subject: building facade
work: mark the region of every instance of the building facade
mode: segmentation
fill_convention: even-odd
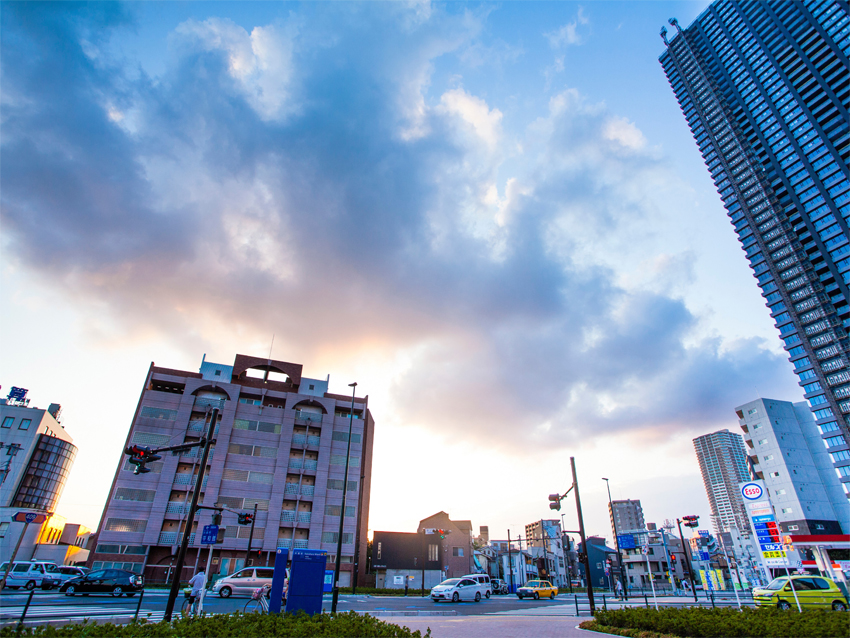
[[[620,532],[624,530],[640,530],[646,527],[642,506],[640,500],[628,500],[616,500],[609,502],[609,516],[612,528],[612,534],[616,534],[615,529]]]
[[[452,520],[446,512],[441,511],[420,521],[417,533],[423,535],[426,539],[426,569],[433,569],[442,570],[445,578],[454,578],[475,572],[472,537],[473,527],[470,520]],[[426,533],[426,530],[442,529],[446,531],[445,538],[441,538],[439,534]]]
[[[0,401],[0,449],[5,453],[0,456],[0,539],[0,560],[8,560],[25,529],[25,523],[11,521],[12,516],[21,511],[54,514],[77,453],[73,440],[58,420],[61,409],[60,404],[50,404],[48,410],[30,407],[24,390],[18,399],[7,398]],[[15,560],[28,560],[32,557],[41,538],[43,529],[50,526],[50,518],[42,525],[28,525]]]
[[[157,448],[198,441],[206,431],[213,407],[221,410],[198,504],[223,506],[224,543],[213,546],[211,574],[228,575],[246,564],[250,527],[237,525],[237,514],[257,511],[248,564],[273,565],[277,548],[326,550],[330,566],[336,554],[350,423],[352,431],[342,545],[341,587],[350,584],[356,572],[361,583],[365,570],[374,422],[368,409],[368,399],[328,393],[328,381],[304,378],[301,364],[237,355],[232,366],[203,361],[199,373],[150,366],[125,445],[143,445]],[[201,447],[177,454],[163,453],[162,460],[147,464],[151,471],[137,476],[122,450],[89,562],[94,568],[120,566],[143,574],[152,582],[168,579],[180,543],[199,470]],[[192,528],[183,578],[188,579],[200,562],[207,559],[207,545],[201,549],[199,528],[211,522],[211,510],[199,510]]]
[[[815,418],[825,446],[834,451],[848,450],[850,403],[850,348],[847,331],[850,322],[850,234],[847,218],[850,214],[850,145],[848,141],[850,85],[847,81],[850,19],[847,2],[836,0],[717,0],[683,31],[675,20],[670,21],[677,31],[668,41],[666,27],[661,33],[667,48],[659,59],[716,185]],[[850,493],[850,475],[841,478],[845,494]]]
[[[850,533],[850,504],[844,496],[835,468],[806,403],[796,403],[767,399],[759,399],[737,407],[736,411],[756,477],[764,481],[779,524],[783,532],[790,534],[815,535]],[[841,467],[850,467],[850,458],[843,461]]]
[[[560,519],[544,519],[525,526],[525,539],[529,553],[537,559],[538,573],[545,579],[559,586],[568,586],[568,569],[562,535]]]
[[[750,528],[744,503],[739,488],[739,484],[749,479],[747,456],[741,435],[724,430],[698,437],[693,441],[704,485],[711,509],[712,524],[716,533],[736,529],[746,536],[750,536]]]

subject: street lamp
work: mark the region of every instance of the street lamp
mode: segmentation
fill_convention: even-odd
[[[624,599],[628,601],[628,589],[625,577],[625,571],[621,552],[619,542],[619,537],[613,507],[610,490],[609,479],[604,477],[602,478],[606,483],[609,499],[609,505],[616,545],[620,570],[621,582],[623,586]],[[650,578],[653,576],[650,573]]]
[[[355,382],[348,385],[352,388],[352,396],[350,412],[347,450],[343,482],[342,502],[341,507],[334,575],[334,581],[331,612],[336,614],[339,594],[339,575],[341,564],[341,558],[343,529],[348,478],[352,431],[353,425],[353,415],[355,395],[357,383]],[[356,546],[354,551],[357,552]]]

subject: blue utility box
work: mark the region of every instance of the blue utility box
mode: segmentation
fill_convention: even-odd
[[[327,557],[327,552],[319,550],[296,549],[293,553],[290,569],[290,579],[285,612],[290,613],[296,613],[301,609],[310,616],[322,612],[322,603]],[[272,588],[272,600],[275,600],[275,582],[278,576],[277,561]],[[276,597],[279,606],[282,590],[282,580],[281,588]],[[286,563],[284,558],[281,562]]]

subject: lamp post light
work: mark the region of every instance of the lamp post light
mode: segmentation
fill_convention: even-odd
[[[610,490],[609,479],[604,477],[602,478],[606,483],[609,499],[609,506],[617,550],[621,581],[623,588],[624,599],[628,601],[628,589],[626,581],[624,565],[619,543],[619,537],[616,522],[616,517],[614,513]]]
[[[355,382],[348,385],[352,388],[352,396],[350,412],[347,450],[343,482],[342,501],[340,515],[334,574],[334,581],[331,612],[336,614],[339,594],[339,575],[341,564],[341,558],[343,531],[343,527],[345,515],[345,508],[348,478],[353,420],[353,413],[356,387],[357,383]],[[357,552],[356,546],[354,551]]]

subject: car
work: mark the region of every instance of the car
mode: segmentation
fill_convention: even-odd
[[[6,586],[13,590],[22,587],[28,590],[32,590],[39,586],[43,586],[43,582],[47,577],[48,583],[52,583],[51,575],[58,569],[56,563],[45,561],[15,561],[7,578]],[[8,562],[4,562],[0,567],[0,574],[5,574],[6,570],[8,566]]]
[[[60,586],[60,591],[69,597],[77,594],[88,595],[94,593],[103,593],[118,597],[125,594],[130,598],[138,592],[144,590],[144,580],[142,576],[130,571],[117,569],[100,569],[91,571],[84,575],[72,577]]]
[[[483,596],[485,590],[484,586],[476,581],[469,578],[451,578],[441,582],[441,583],[431,589],[430,598],[435,602],[446,601],[457,602],[463,600],[480,602]]]
[[[508,584],[504,581],[500,579],[491,579],[491,585],[493,594],[500,595],[505,595],[509,593]]]
[[[774,579],[767,586],[753,589],[753,600],[757,606],[773,606],[785,610],[796,608],[798,600],[801,608],[810,608],[831,609],[842,612],[848,608],[848,601],[841,589],[829,578],[805,574],[797,575],[791,574],[789,583],[789,576],[781,576]]]
[[[89,571],[88,568],[77,566],[71,566],[59,565],[56,570],[46,575],[41,584],[42,589],[47,590],[60,586],[66,581],[78,576],[83,576]]]
[[[517,589],[517,597],[521,599],[528,597],[536,599],[543,597],[554,599],[558,593],[558,588],[552,585],[549,581],[537,580],[527,581],[529,582]]]
[[[476,574],[468,574],[461,577],[463,578],[467,578],[475,581],[484,586],[484,595],[487,599],[491,596],[492,590],[491,580],[489,576],[485,574],[478,573]]]
[[[230,575],[217,580],[212,587],[211,591],[218,594],[221,598],[227,598],[232,595],[247,596],[252,595],[255,590],[266,585],[271,585],[274,574],[274,567],[263,568],[247,567],[236,572]]]

